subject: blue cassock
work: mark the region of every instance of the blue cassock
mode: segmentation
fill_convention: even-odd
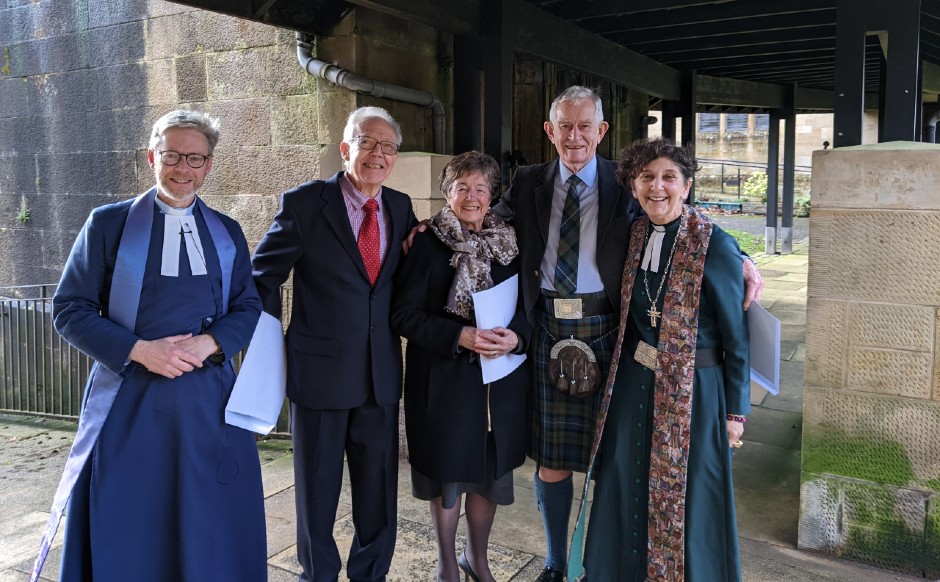
[[[230,358],[248,344],[262,308],[252,280],[247,244],[238,223],[216,212],[236,246],[227,314],[222,306],[222,274],[217,249],[198,203],[194,211],[208,275],[192,275],[184,243],[180,248],[179,276],[161,276],[164,216],[155,208],[134,332],[128,330],[107,319],[111,282],[122,233],[132,200],[95,209],[77,239],[56,294],[54,306],[56,326],[64,338],[124,379],[69,501],[60,579],[66,581],[257,581],[266,579],[266,542],[260,467],[253,433],[224,424],[224,408],[235,381]],[[206,361],[201,367],[174,379],[164,378],[126,360],[138,337],[146,340],[205,331],[212,333],[224,350],[225,362]]]

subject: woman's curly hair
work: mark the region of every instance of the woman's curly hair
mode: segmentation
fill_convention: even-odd
[[[618,161],[617,178],[624,185],[629,186],[632,179],[636,178],[642,168],[658,158],[664,157],[669,159],[677,165],[686,181],[693,178],[695,172],[700,168],[691,152],[688,148],[675,145],[672,141],[666,138],[642,138],[637,140],[629,147],[621,151]]]

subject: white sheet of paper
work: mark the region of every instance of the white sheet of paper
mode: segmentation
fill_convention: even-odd
[[[780,322],[764,308],[753,301],[747,313],[750,341],[750,351],[751,379],[758,384],[773,394],[779,393],[780,373]]]
[[[261,434],[268,434],[276,424],[285,399],[287,366],[286,351],[282,325],[278,319],[266,313],[262,312],[241,367],[225,411],[225,423]]]
[[[514,316],[518,299],[518,274],[487,290],[477,292],[472,294],[477,328],[490,329],[497,327],[506,327]],[[496,381],[508,375],[526,360],[526,354],[507,354],[496,358],[480,357],[484,384]]]

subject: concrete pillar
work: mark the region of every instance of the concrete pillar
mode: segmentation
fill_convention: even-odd
[[[810,236],[799,546],[933,579],[940,576],[940,275],[936,255],[940,233],[940,146],[905,142],[814,151]]]

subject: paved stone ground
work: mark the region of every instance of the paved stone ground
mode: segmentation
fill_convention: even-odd
[[[799,479],[807,264],[806,243],[797,243],[793,255],[755,256],[756,262],[765,275],[767,286],[761,303],[782,321],[781,390],[774,396],[756,386],[752,391],[753,410],[744,436],[745,446],[736,453],[734,470],[744,581],[749,582],[801,581],[846,582],[861,580],[876,582],[923,580],[796,549],[799,506]],[[0,582],[25,582],[47,513],[75,428],[72,422],[0,414]],[[515,472],[515,505],[499,509],[491,538],[490,555],[495,579],[502,581],[533,581],[542,567],[543,545],[540,517],[535,507],[532,485],[533,466],[530,462]],[[290,442],[268,440],[259,442],[259,454],[262,462],[268,539],[269,581],[276,582],[296,581],[299,573],[294,542],[294,490]],[[401,464],[400,479],[398,543],[389,581],[433,580],[437,550],[426,504],[411,498],[408,466]],[[340,501],[334,533],[343,555],[348,548],[352,534],[348,482]],[[60,537],[45,570],[43,580],[56,580],[61,547]],[[463,549],[465,528],[462,523],[457,551]]]

